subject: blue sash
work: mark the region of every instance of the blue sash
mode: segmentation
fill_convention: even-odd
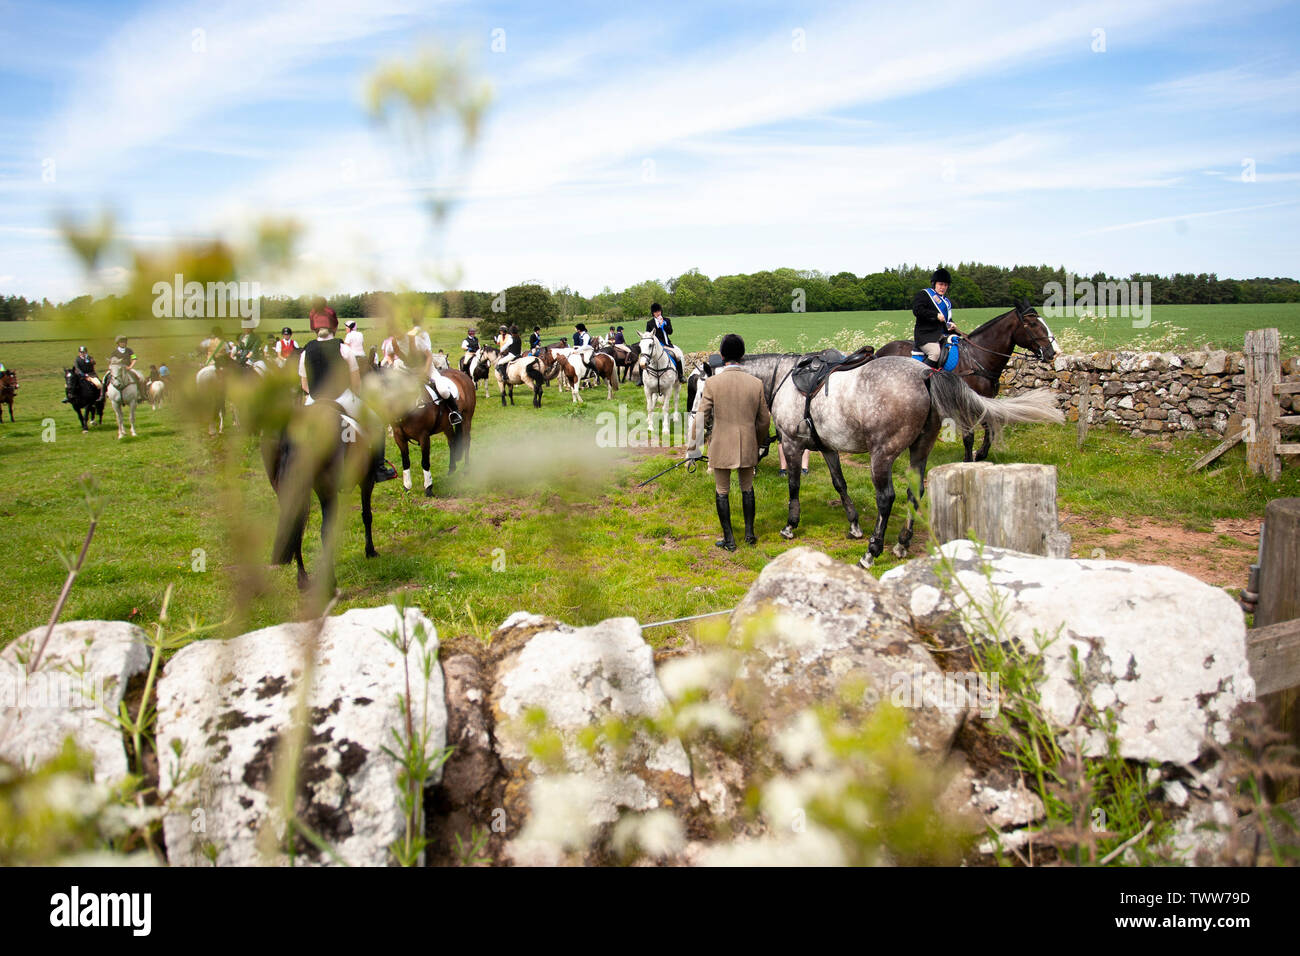
[[[952,306],[950,301],[947,297],[939,296],[931,287],[924,290],[931,299],[936,308],[943,317],[945,321],[951,321]]]

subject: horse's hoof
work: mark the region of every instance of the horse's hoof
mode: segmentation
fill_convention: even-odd
[[[908,548],[904,546],[900,543],[896,543],[891,549],[891,553],[896,557],[900,558],[905,558],[908,553]]]
[[[858,565],[865,570],[869,570],[872,566],[874,558],[869,553],[865,553],[859,560]]]
[[[310,586],[310,580],[308,575],[299,573],[297,580],[297,587],[300,592],[305,592],[309,590]]]
[[[378,552],[373,548],[368,548],[366,551],[366,556],[368,559],[378,557]]]
[[[424,496],[431,499],[434,495],[434,490],[432,484],[424,487]]]
[[[795,532],[793,528],[789,526],[785,526],[780,532],[781,536],[787,539],[793,539],[795,536]]]
[[[859,526],[855,525],[850,527],[848,534],[849,539],[860,539],[864,537],[864,533]]]

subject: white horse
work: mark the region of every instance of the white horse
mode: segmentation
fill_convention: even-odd
[[[162,404],[165,387],[163,380],[158,380],[149,383],[147,390],[147,398],[152,408],[155,413]]]
[[[671,418],[674,425],[679,422],[679,402],[681,382],[677,370],[663,346],[650,332],[641,332],[640,337],[640,354],[639,363],[642,373],[642,383],[646,398],[647,422],[650,432],[654,433],[653,416],[655,404],[662,401],[663,409],[661,413],[663,444],[669,445],[671,437],[668,410],[669,394],[672,400],[672,411]]]
[[[118,429],[117,439],[125,437],[123,414],[123,403],[129,404],[129,424],[131,437],[136,437],[135,420],[136,407],[142,396],[142,390],[136,378],[123,364],[111,364],[109,370],[106,395],[113,408],[116,417]]]

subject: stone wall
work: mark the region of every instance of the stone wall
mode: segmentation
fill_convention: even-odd
[[[1136,434],[1189,431],[1223,435],[1241,421],[1245,398],[1245,378],[1242,352],[1217,350],[1182,353],[1162,352],[1106,351],[1084,354],[1058,354],[1050,366],[1025,357],[1017,357],[1002,374],[1001,391],[1010,394],[1036,387],[1047,387],[1058,393],[1058,401],[1070,421],[1078,421],[1081,389],[1087,383],[1091,425],[1114,423]],[[1300,355],[1282,358],[1282,381],[1300,381]],[[1282,414],[1300,412],[1300,396],[1280,395]]]

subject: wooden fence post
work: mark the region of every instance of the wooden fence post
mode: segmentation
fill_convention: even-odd
[[[1300,498],[1279,498],[1269,502],[1266,509],[1261,548],[1259,598],[1255,614],[1256,630],[1300,619]],[[1264,706],[1271,724],[1287,735],[1292,746],[1300,746],[1300,692],[1292,682],[1286,689],[1260,695],[1259,701]],[[1300,793],[1300,785],[1293,781],[1279,785],[1277,799],[1287,799]],[[1283,660],[1277,659],[1272,666],[1282,666]],[[1256,675],[1257,685],[1261,675]]]
[[[990,463],[956,462],[935,467],[927,476],[926,498],[930,503],[931,533],[938,544],[957,539],[974,537],[991,547],[1006,548],[1037,555],[1069,557],[1069,535],[1059,532],[1057,506],[1057,477],[1055,466],[1028,464],[995,465]]]
[[[1274,387],[1280,382],[1280,335],[1277,328],[1246,332],[1244,350],[1246,382],[1246,405],[1244,412],[1247,419],[1253,421],[1253,440],[1247,443],[1247,461],[1249,470],[1275,481],[1280,477],[1280,461],[1278,457],[1277,394]]]

